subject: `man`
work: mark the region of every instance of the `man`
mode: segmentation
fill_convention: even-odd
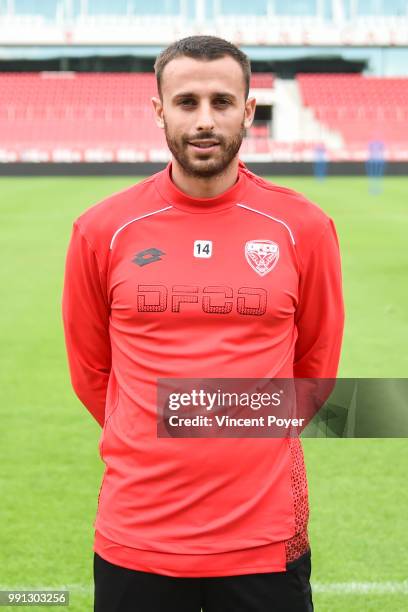
[[[384,175],[385,165],[385,149],[384,142],[380,139],[373,138],[368,144],[368,147],[366,165],[366,171],[369,181],[369,192],[373,195],[379,195],[382,190],[382,180]]]
[[[94,549],[95,605],[96,612],[166,612],[311,611],[310,552],[307,535],[308,501],[301,444],[297,438],[220,439],[162,438],[157,436],[156,394],[159,378],[252,378],[331,377],[336,376],[343,328],[343,309],[338,246],[333,222],[322,211],[294,191],[273,185],[249,172],[237,158],[244,132],[253,122],[256,100],[248,98],[250,74],[249,59],[232,44],[215,37],[193,36],[174,43],[160,54],[155,65],[159,96],[152,99],[157,125],[164,129],[173,160],[165,170],[87,210],[75,223],[67,258],[63,306],[66,340],[73,386],[80,399],[103,428],[99,449],[106,467],[99,496]],[[250,258],[260,245],[271,250],[272,258]]]

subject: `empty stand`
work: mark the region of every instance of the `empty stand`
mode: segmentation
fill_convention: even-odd
[[[0,73],[0,151],[13,151],[19,159],[35,159],[37,150],[39,160],[65,158],[75,160],[109,159],[134,160],[167,158],[168,153],[163,132],[155,125],[150,99],[157,94],[155,75],[150,73],[28,73]],[[273,74],[253,74],[251,88],[273,88]],[[269,150],[270,144],[265,129],[260,129],[257,134],[254,151],[264,152]],[[4,160],[4,153],[0,158]]]
[[[75,148],[82,150],[108,147],[114,149],[132,147],[146,154],[150,148],[164,146],[163,134],[155,125],[150,107],[150,98],[157,93],[154,74],[108,74],[41,73],[37,74],[6,74],[0,76],[0,147],[21,150],[37,148]]]
[[[164,160],[170,158],[163,131],[157,128],[153,116],[150,98],[157,93],[155,77],[152,73],[6,73],[0,74],[0,161],[27,160],[81,161],[114,160],[127,161]],[[388,159],[408,159],[408,79],[368,77],[357,75],[320,75],[298,75],[297,80],[303,106],[312,110],[315,118],[333,133],[341,134],[344,146],[343,150],[327,149],[330,159],[364,159],[370,140],[383,140]],[[249,130],[242,149],[243,159],[313,159],[315,142],[274,142],[270,137],[270,127],[267,122],[259,121]],[[274,75],[254,73],[250,87],[256,90],[275,91]]]
[[[331,129],[341,133],[345,144],[349,149],[366,148],[371,140],[382,140],[389,151],[407,150],[408,144],[408,78],[365,77],[361,75],[352,75],[304,74],[297,77],[304,105],[313,109],[316,118]]]

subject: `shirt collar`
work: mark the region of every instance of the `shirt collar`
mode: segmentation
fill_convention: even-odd
[[[197,213],[210,213],[234,206],[238,202],[242,201],[244,192],[247,186],[246,167],[240,160],[239,164],[237,180],[234,185],[224,192],[212,198],[194,198],[181,191],[173,182],[171,176],[172,163],[170,162],[164,170],[157,175],[156,182],[156,186],[160,194],[164,200],[175,207],[188,212]]]

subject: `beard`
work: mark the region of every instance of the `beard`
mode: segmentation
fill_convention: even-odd
[[[171,134],[167,123],[164,120],[165,135],[168,147],[172,154],[187,175],[199,178],[209,178],[220,175],[226,170],[238,153],[242,143],[245,133],[244,121],[242,121],[239,131],[228,138],[216,134],[212,132],[201,132],[193,136],[188,136],[184,134],[178,136]],[[203,147],[202,152],[194,152],[190,150],[189,141],[207,140],[205,139],[214,139],[219,143],[215,151],[207,152]]]

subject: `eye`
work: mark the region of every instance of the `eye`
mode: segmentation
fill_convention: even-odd
[[[215,99],[214,103],[219,106],[226,106],[230,104],[230,102],[228,99],[224,98],[218,98],[216,99]]]
[[[186,107],[193,106],[195,103],[196,102],[192,99],[183,99],[179,101],[179,105]]]

